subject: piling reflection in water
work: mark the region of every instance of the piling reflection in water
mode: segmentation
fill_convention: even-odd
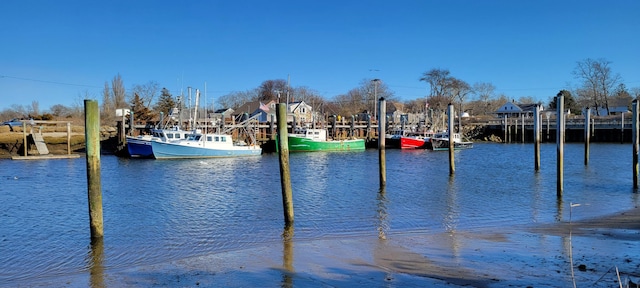
[[[294,229],[293,225],[289,225],[285,224],[282,235],[283,253],[283,268],[284,270],[282,274],[282,287],[293,287],[293,275],[295,271],[293,264],[294,254],[293,247],[293,243]]]
[[[106,287],[104,279],[104,247],[103,238],[93,238],[91,241],[91,251],[90,258],[88,262],[89,269],[90,273],[90,288],[102,288]]]

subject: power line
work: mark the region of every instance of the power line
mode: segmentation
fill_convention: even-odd
[[[76,84],[53,81],[35,79],[18,77],[5,75],[0,75],[0,78],[8,78],[20,80],[36,82],[53,84],[60,85],[75,86],[82,87],[99,88],[103,88],[97,86],[81,84]]]

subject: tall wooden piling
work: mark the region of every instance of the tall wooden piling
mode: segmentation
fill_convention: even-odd
[[[633,161],[633,188],[636,189],[638,188],[638,176],[639,170],[638,161],[638,157],[640,141],[640,128],[638,116],[639,110],[639,103],[637,99],[632,101],[632,131]]]
[[[278,137],[278,145],[281,181],[283,206],[285,225],[291,225],[294,221],[294,215],[292,195],[292,191],[290,171],[289,160],[288,135],[287,126],[287,110],[286,103],[279,103],[276,110]]]
[[[584,154],[584,165],[588,165],[590,153],[590,128],[591,130],[590,122],[591,110],[588,106],[585,110],[585,114],[584,133],[584,146],[585,144],[584,149],[585,149]]]
[[[67,154],[70,155],[71,153],[71,136],[72,132],[71,127],[71,123],[69,122],[67,122]]]
[[[84,100],[85,112],[85,128],[86,150],[87,181],[88,187],[88,200],[90,224],[91,238],[102,238],[104,234],[103,231],[103,214],[102,205],[101,182],[100,145],[100,114],[97,100]]]
[[[540,138],[541,134],[540,123],[541,125],[540,105],[536,105],[534,109],[534,125],[533,130],[534,152],[534,167],[535,171],[539,171],[540,169]]]
[[[386,155],[385,146],[386,124],[386,101],[383,96],[379,100],[379,108],[378,131],[378,139],[379,161],[379,169],[380,183],[380,187],[386,187]]]
[[[562,195],[563,191],[563,166],[564,140],[565,128],[564,121],[565,123],[564,110],[564,97],[562,93],[561,93],[556,96],[557,112],[556,140],[557,146],[557,195],[559,199]]]
[[[450,104],[449,103],[447,112],[448,118],[448,123],[449,155],[449,170],[451,176],[455,173],[455,163],[454,154],[455,150],[454,143],[454,108],[452,104]],[[462,133],[462,131],[459,132]]]

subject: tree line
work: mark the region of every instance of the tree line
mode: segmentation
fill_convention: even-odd
[[[417,80],[428,85],[428,94],[419,98],[400,101],[384,80],[376,79],[362,79],[356,88],[327,99],[311,88],[304,86],[291,86],[289,82],[283,79],[264,80],[258,87],[244,91],[235,91],[219,97],[210,103],[205,103],[204,107],[208,113],[223,108],[236,108],[248,102],[255,101],[268,102],[272,100],[279,102],[289,102],[304,101],[322,114],[348,116],[363,113],[373,113],[378,99],[382,97],[406,113],[422,113],[428,110],[444,111],[449,103],[454,104],[457,110],[477,116],[490,115],[507,101],[512,101],[522,104],[545,104],[529,96],[520,97],[516,100],[504,94],[495,94],[496,88],[491,82],[480,82],[472,84],[453,76],[449,69],[433,68],[423,73]],[[559,90],[565,97],[565,106],[578,115],[584,107],[593,107],[597,115],[607,114],[612,107],[630,106],[632,100],[640,97],[640,87],[627,88],[620,75],[612,71],[611,62],[605,59],[594,59],[588,58],[577,62],[572,74],[578,82],[577,86]],[[121,75],[117,74],[110,82],[106,81],[102,92],[101,115],[104,123],[112,123],[115,119],[115,110],[121,108],[131,109],[140,121],[157,120],[161,112],[168,116],[174,107],[183,109],[190,107],[185,95],[175,95],[155,81],[133,85],[127,92]],[[83,99],[92,98],[87,92],[71,106],[53,105],[46,113],[41,113],[38,101],[33,101],[30,106],[14,105],[0,112],[1,118],[25,118],[42,119],[82,117]],[[550,95],[546,107],[550,109],[555,108],[555,95]]]

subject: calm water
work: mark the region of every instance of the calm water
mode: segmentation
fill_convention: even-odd
[[[588,218],[628,209],[638,204],[638,194],[632,191],[631,146],[618,144],[591,144],[590,166],[583,165],[584,144],[566,144],[565,149],[565,181],[563,203],[559,209],[556,197],[556,144],[542,144],[541,171],[533,172],[533,146],[529,144],[480,144],[473,149],[456,152],[456,172],[453,178],[448,177],[448,152],[387,150],[387,189],[379,194],[377,150],[368,150],[363,153],[316,153],[290,154],[290,160],[295,212],[295,240],[352,235],[376,235],[380,229],[389,234],[419,231],[427,233],[545,223],[568,219],[568,213],[559,213],[571,203],[581,203],[581,208],[573,213],[573,219]],[[142,160],[103,156],[101,161],[104,219],[104,265],[106,270],[158,263],[199,255],[250,247],[281,240],[283,216],[277,154],[267,154],[257,158],[189,160]],[[64,275],[78,275],[89,270],[91,254],[86,185],[85,158],[65,160],[29,161],[0,160],[0,286],[12,286]]]

